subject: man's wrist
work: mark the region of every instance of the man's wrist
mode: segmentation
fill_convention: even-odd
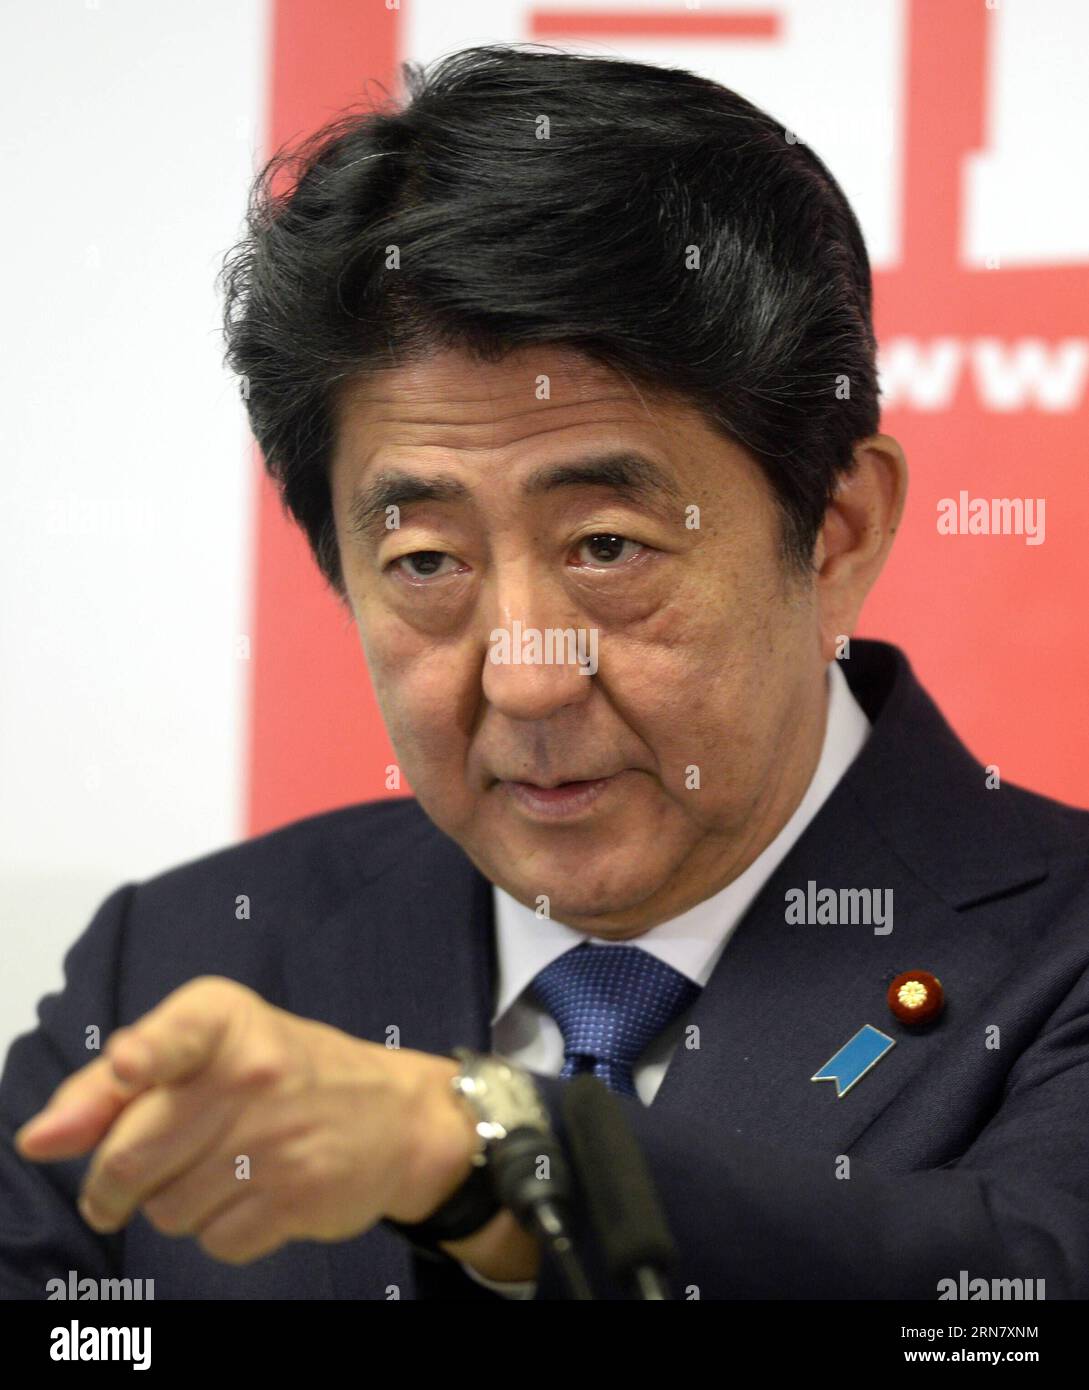
[[[441,1243],[441,1249],[486,1278],[498,1281],[528,1281],[537,1279],[540,1266],[540,1247],[536,1238],[521,1227],[509,1209],[503,1208],[478,1232],[461,1240]]]
[[[472,1105],[460,1096],[453,1082],[463,1069],[460,1060],[420,1053],[413,1093],[407,1106],[406,1139],[401,1166],[404,1178],[384,1218],[395,1226],[419,1226],[441,1212],[435,1233],[426,1230],[421,1247],[439,1251],[497,1282],[535,1280],[540,1266],[540,1248],[535,1236],[521,1227],[509,1209],[500,1208],[488,1182],[488,1194],[472,1190],[487,1170],[473,1160],[482,1153],[483,1141]],[[465,1210],[451,1212],[451,1197]],[[456,1239],[441,1239],[450,1230]],[[401,1231],[412,1239],[419,1232]]]
[[[422,1222],[432,1215],[466,1182],[473,1170],[473,1156],[481,1146],[471,1115],[454,1091],[452,1083],[459,1069],[457,1060],[420,1053],[421,1069],[414,1094],[408,1106],[409,1119],[405,1126],[406,1144],[401,1167],[404,1177],[395,1200],[385,1214],[391,1220],[408,1224]]]

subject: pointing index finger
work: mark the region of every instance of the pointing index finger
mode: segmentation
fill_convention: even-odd
[[[57,1161],[83,1154],[97,1143],[132,1098],[144,1088],[117,1077],[109,1055],[103,1055],[75,1073],[57,1088],[46,1107],[19,1129],[14,1138],[16,1150],[29,1161]]]
[[[201,1070],[215,1055],[244,996],[253,993],[235,982],[217,977],[200,977],[177,989],[135,1023],[110,1035],[105,1054],[72,1075],[57,1089],[44,1110],[21,1127],[14,1138],[17,1151],[30,1161],[53,1161],[78,1156],[98,1143],[130,1100],[153,1085],[185,1081]]]

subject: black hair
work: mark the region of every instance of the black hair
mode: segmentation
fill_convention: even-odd
[[[241,377],[251,426],[286,508],[305,531],[319,567],[338,594],[345,595],[327,475],[336,429],[336,392],[345,381],[455,346],[492,362],[516,347],[547,343],[571,346],[638,383],[686,397],[726,437],[747,449],[765,472],[782,515],[782,556],[804,573],[838,477],[851,469],[853,445],[879,428],[870,264],[857,220],[834,177],[812,150],[769,115],[729,89],[685,70],[518,45],[488,45],[455,52],[430,66],[402,65],[408,100],[347,111],[308,140],[272,158],[253,184],[244,239],[228,254],[222,274],[228,363]],[[399,248],[400,268],[386,269],[390,246]]]

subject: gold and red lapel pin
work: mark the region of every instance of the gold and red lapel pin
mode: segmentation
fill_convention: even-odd
[[[930,1022],[937,1018],[944,1006],[944,993],[940,980],[928,971],[913,970],[901,973],[894,978],[888,987],[887,1000],[889,1008],[898,1021],[910,1027]]]

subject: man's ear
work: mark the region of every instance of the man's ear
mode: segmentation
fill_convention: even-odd
[[[907,463],[901,446],[893,437],[877,433],[855,445],[853,470],[841,477],[817,540],[814,553],[814,572],[820,616],[822,656],[829,661],[836,657],[836,636],[852,633],[864,600],[883,567],[901,519],[908,487]]]

